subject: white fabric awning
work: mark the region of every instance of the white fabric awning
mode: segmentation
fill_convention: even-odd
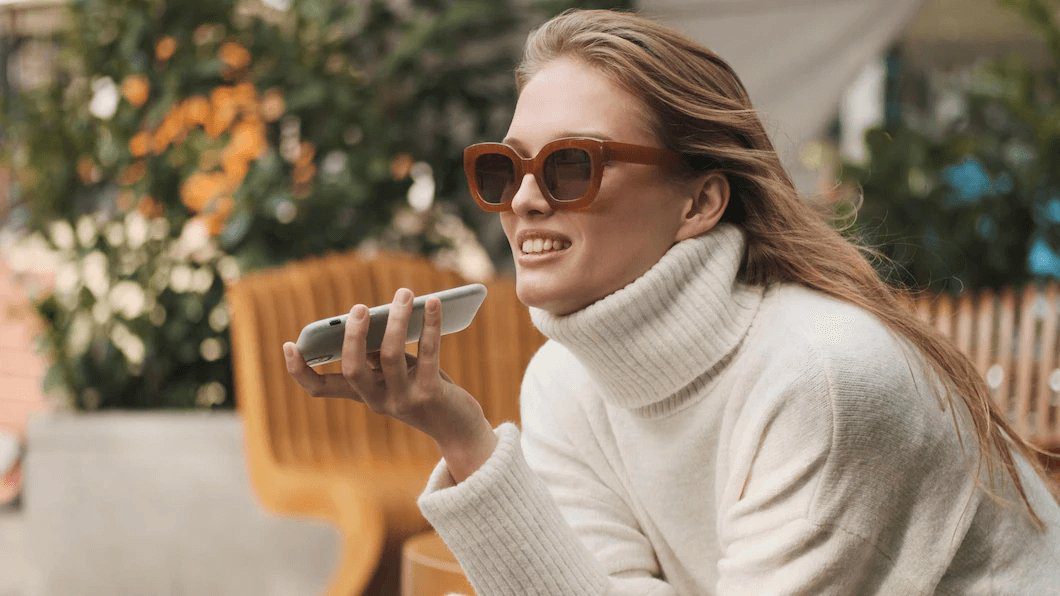
[[[799,163],[798,151],[806,142],[821,137],[835,114],[844,91],[867,63],[878,58],[894,39],[900,35],[924,2],[920,0],[648,0],[640,2],[640,12],[683,32],[717,53],[731,65],[746,87],[784,164],[802,193],[816,193],[816,173]]]

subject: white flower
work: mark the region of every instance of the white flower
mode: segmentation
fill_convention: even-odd
[[[75,237],[73,229],[67,221],[61,219],[50,222],[49,227],[49,235],[54,245],[60,249],[67,250],[74,248],[75,241]]]
[[[117,221],[108,223],[105,229],[105,235],[108,243],[113,247],[118,247],[125,243],[125,229],[122,223]]]
[[[326,155],[322,163],[321,169],[325,174],[332,175],[337,175],[346,167],[347,161],[347,155],[341,151],[333,150]]]
[[[132,210],[125,218],[126,235],[129,248],[134,250],[138,249],[146,242],[148,235],[148,226],[144,217],[138,211]]]
[[[194,270],[191,281],[190,286],[192,290],[198,293],[204,293],[208,291],[213,284],[215,276],[213,270],[208,267],[201,267]]]
[[[184,225],[173,249],[178,259],[185,259],[193,255],[199,256],[209,248],[209,243],[210,239],[209,232],[204,222],[197,219],[188,219]]]
[[[170,276],[170,288],[177,293],[185,293],[190,289],[192,282],[192,277],[193,273],[191,268],[183,264],[179,264],[173,267]]]
[[[114,81],[109,77],[104,77],[93,80],[92,85],[93,95],[90,103],[89,110],[95,117],[105,120],[109,120],[115,114],[119,101],[119,94],[118,89]]]
[[[276,218],[280,223],[285,224],[290,223],[295,217],[297,213],[297,207],[289,200],[285,199],[278,202],[276,206],[275,213]]]
[[[65,351],[68,357],[75,359],[80,357],[86,350],[92,337],[93,325],[92,319],[83,311],[79,311],[74,316],[68,329],[66,337]]]
[[[407,197],[408,203],[417,211],[425,211],[430,207],[433,201],[435,189],[435,184],[430,165],[425,162],[417,162],[410,168],[410,175],[414,181],[408,190]]]
[[[0,253],[6,256],[8,265],[15,274],[24,273],[30,273],[35,275],[55,271],[64,260],[59,252],[55,251],[40,232],[28,233],[0,231]]]
[[[111,329],[110,337],[113,342],[129,361],[135,364],[139,364],[143,362],[145,351],[145,347],[142,339],[131,332],[122,323],[115,323]]]
[[[208,317],[210,328],[219,333],[228,327],[229,321],[229,315],[224,302],[214,307],[211,311]]]
[[[399,208],[394,216],[392,224],[395,229],[406,235],[413,235],[422,233],[424,231],[426,222],[424,217],[413,210],[406,208]]]
[[[76,225],[76,235],[79,242],[82,247],[87,249],[93,247],[97,236],[97,227],[93,218],[87,215],[83,215],[78,218]]]
[[[100,250],[94,250],[84,257],[81,264],[82,268],[82,279],[86,287],[99,299],[106,295],[109,289],[108,266],[106,257]]]
[[[217,361],[223,354],[223,348],[221,343],[217,338],[211,337],[203,340],[200,345],[200,354],[205,361]]]
[[[139,316],[144,312],[146,299],[143,289],[137,283],[127,280],[123,280],[114,285],[109,294],[109,298],[113,308],[127,320],[134,319]]]
[[[72,295],[80,288],[81,278],[79,268],[76,262],[72,261],[68,261],[59,265],[56,271],[55,282],[55,290],[58,295],[63,296],[68,296]]]
[[[225,388],[220,382],[212,381],[212,382],[202,385],[196,393],[196,404],[203,407],[219,404],[223,402],[226,394]]]
[[[223,280],[228,281],[237,279],[241,274],[237,259],[229,255],[225,255],[218,260],[217,264],[217,268]]]

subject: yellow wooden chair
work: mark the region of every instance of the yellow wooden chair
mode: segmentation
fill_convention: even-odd
[[[305,323],[346,312],[357,302],[371,306],[390,302],[396,290],[405,286],[418,295],[469,283],[455,272],[441,269],[422,257],[385,251],[369,256],[355,251],[314,258],[246,276],[226,287],[230,312],[236,406],[244,422],[246,450],[252,484],[264,507],[278,514],[321,518],[335,524],[343,537],[343,552],[329,587],[328,594],[398,594],[401,547],[407,537],[430,529],[415,502],[440,454],[429,437],[394,419],[376,414],[358,401],[310,397],[286,372],[281,343],[295,340]],[[443,337],[440,365],[455,381],[479,399],[487,418],[494,426],[506,420],[519,421],[518,392],[525,367],[545,338],[532,326],[527,309],[517,299],[512,279],[501,277],[487,282],[487,296],[471,326],[461,332]],[[319,372],[340,372],[339,362],[318,367]]]

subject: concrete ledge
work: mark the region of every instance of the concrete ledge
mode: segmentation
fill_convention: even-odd
[[[232,411],[108,411],[96,413],[40,412],[29,417],[23,500],[28,557],[33,563],[32,594],[209,594],[298,595],[322,593],[338,561],[340,539],[336,529],[318,520],[277,517],[262,510],[251,490],[243,452],[241,421]]]

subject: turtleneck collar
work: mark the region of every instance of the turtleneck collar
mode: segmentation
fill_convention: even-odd
[[[672,411],[697,393],[722,370],[748,330],[762,301],[764,288],[739,282],[737,275],[746,247],[746,231],[734,224],[723,221],[704,234],[675,243],[649,270],[622,288],[573,313],[559,317],[537,307],[529,307],[531,319],[537,329],[572,352],[603,391],[603,399],[609,404],[635,411],[638,415],[653,416]]]

